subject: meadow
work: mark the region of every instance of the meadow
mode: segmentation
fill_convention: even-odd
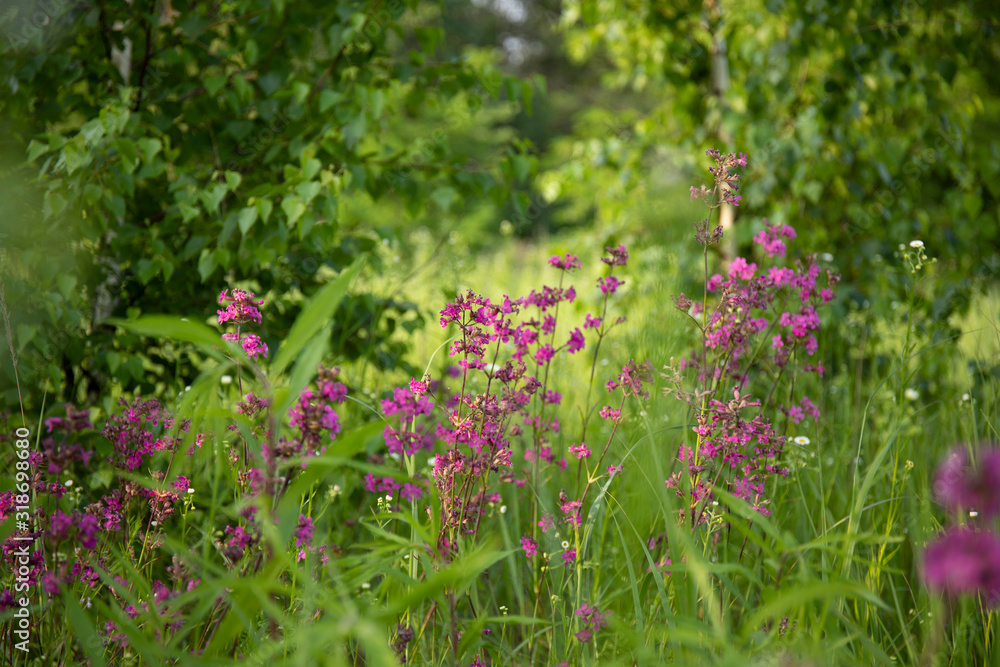
[[[993,521],[999,509],[1000,293],[983,289],[944,335],[923,313],[940,288],[934,247],[902,237],[894,254],[874,260],[882,270],[872,303],[838,286],[838,267],[850,260],[798,241],[794,226],[742,214],[743,256],[719,254],[718,208],[734,198],[746,156],[711,152],[702,158],[707,188],[683,188],[670,234],[633,228],[570,230],[532,241],[510,238],[486,250],[470,247],[459,233],[443,245],[417,234],[406,256],[388,243],[341,271],[308,300],[285,338],[270,346],[255,333],[276,303],[252,281],[221,284],[217,311],[116,319],[121,329],[188,349],[198,377],[178,393],[156,399],[115,384],[93,405],[46,406],[43,420],[22,427],[18,414],[7,414],[6,442],[15,488],[0,495],[9,585],[2,594],[2,633],[14,647],[28,617],[32,650],[5,649],[5,664],[580,665],[986,665],[1000,637],[994,607],[1000,593],[1000,548]],[[362,285],[414,302],[426,326],[395,331],[420,375],[331,355],[332,316]],[[16,600],[22,578],[32,593],[26,606]],[[15,539],[33,544],[21,566]]]

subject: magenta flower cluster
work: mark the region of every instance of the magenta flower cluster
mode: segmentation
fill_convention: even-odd
[[[1000,448],[985,446],[977,449],[974,463],[970,458],[969,449],[965,447],[956,448],[938,468],[933,487],[935,496],[951,512],[963,516],[963,524],[951,526],[927,546],[923,556],[922,574],[927,587],[948,596],[980,595],[988,606],[1000,606],[1000,537],[989,525],[1000,513]]]
[[[796,233],[790,225],[763,221],[764,229],[754,236],[754,244],[762,251],[761,265],[747,257],[734,257],[723,273],[708,274],[708,246],[722,240],[722,226],[711,227],[709,218],[696,225],[696,240],[704,246],[705,280],[702,297],[696,302],[682,293],[675,298],[676,308],[691,318],[701,335],[701,344],[687,357],[667,368],[668,392],[690,405],[696,419],[694,444],[681,443],[677,454],[681,467],[665,482],[682,500],[681,519],[693,526],[705,523],[714,488],[724,488],[762,514],[769,514],[768,480],[788,474],[779,463],[785,436],[763,412],[773,406],[750,397],[750,380],[761,376],[755,369],[770,368],[770,389],[764,386],[761,395],[773,396],[778,383],[804,372],[823,376],[823,363],[808,360],[818,352],[819,308],[830,302],[840,276],[817,265],[814,255],[783,263]],[[715,180],[715,188],[691,188],[692,199],[703,199],[711,211],[723,200],[738,206],[738,174],[733,170],[748,163],[746,155],[708,151],[717,164],[709,169]],[[818,421],[821,412],[806,395],[776,407],[786,415],[786,429],[808,417]],[[689,387],[686,374],[694,375]]]
[[[570,254],[550,257],[548,264],[561,272],[558,286],[544,286],[520,298],[503,297],[497,302],[468,290],[439,311],[441,327],[455,327],[459,334],[448,350],[457,361],[459,389],[445,398],[436,399],[431,395],[432,378],[412,379],[407,386],[399,387],[381,402],[387,421],[383,433],[388,453],[399,458],[433,453],[439,445],[445,448],[434,457],[431,481],[438,491],[442,529],[437,546],[445,557],[459,536],[476,534],[484,511],[501,500],[496,484],[513,483],[519,488],[540,473],[542,463],[567,468],[568,460],[553,449],[549,439],[561,429],[554,409],[562,403],[562,395],[548,388],[549,368],[560,354],[575,354],[587,348],[587,332],[599,339],[624,318],[609,325],[604,322],[605,315],[586,314],[582,327],[574,327],[559,337],[560,306],[574,303],[578,294],[573,286],[564,284],[568,273],[581,267],[579,257]],[[597,285],[606,300],[620,289],[622,282],[613,273],[616,268],[626,266],[629,256],[625,246],[608,247],[603,261],[609,268],[608,274],[600,278]],[[401,484],[395,476],[367,474],[365,488],[374,493],[392,493],[401,489],[401,497],[419,497],[420,479]],[[514,449],[519,441],[524,443],[523,458],[530,465],[518,475],[512,474]],[[589,449],[582,442],[565,452],[580,461],[590,455]],[[538,544],[526,535],[521,544],[529,558],[537,552]],[[472,391],[472,373],[485,380],[485,391]],[[576,507],[569,517],[579,523],[579,500],[563,502],[564,507]]]
[[[268,353],[268,348],[258,335],[243,331],[243,327],[250,323],[261,324],[262,320],[261,314],[257,307],[263,304],[263,300],[254,300],[254,293],[235,288],[230,295],[229,290],[225,289],[219,294],[218,303],[225,306],[224,310],[217,311],[219,325],[232,321],[236,326],[236,331],[224,333],[222,337],[225,340],[239,343],[250,358],[255,358],[259,356],[266,357]]]
[[[602,628],[607,627],[608,623],[607,619],[611,613],[610,611],[600,612],[597,607],[584,604],[576,610],[575,615],[580,618],[583,628],[575,634],[576,638],[583,643],[588,643]]]

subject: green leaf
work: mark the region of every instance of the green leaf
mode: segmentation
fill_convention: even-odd
[[[454,188],[448,187],[442,187],[434,190],[431,195],[431,198],[443,211],[448,212],[453,204],[459,197],[458,193]]]
[[[159,139],[153,138],[143,137],[136,140],[136,144],[142,153],[143,159],[146,164],[151,164],[154,158],[162,149],[162,143]]]
[[[528,115],[532,115],[532,99],[534,91],[531,81],[526,80],[521,82],[521,94],[524,105],[525,111]]]
[[[57,284],[60,292],[68,301],[72,297],[77,284],[77,276],[70,274],[59,274],[57,278]]]
[[[181,214],[183,223],[186,223],[200,216],[201,212],[197,206],[186,202],[181,202],[178,204]]]
[[[107,134],[111,134],[114,127],[113,123],[105,122],[107,108],[100,111],[100,120],[96,119],[92,119],[81,126],[80,131],[80,135],[88,147],[92,147],[98,142]]]
[[[329,89],[324,89],[319,96],[319,107],[321,112],[325,112],[335,104],[343,100],[344,96],[343,94]]]
[[[270,215],[273,208],[273,205],[269,199],[258,199],[255,204],[260,216],[262,222],[266,223]]]
[[[321,288],[312,298],[296,319],[272,363],[271,371],[274,376],[281,374],[299,354],[307,343],[332,317],[342,299],[364,265],[364,256],[342,272],[337,279]]]
[[[90,164],[92,156],[86,146],[85,141],[82,135],[78,135],[68,142],[67,142],[63,150],[63,157],[67,173],[70,175]]]
[[[123,167],[127,173],[132,173],[138,167],[138,152],[135,143],[128,139],[124,138],[120,138],[115,141],[115,146],[119,153]]]
[[[230,171],[226,171],[225,174],[226,183],[230,191],[236,190],[242,182],[242,176],[237,172]]]
[[[102,667],[106,664],[103,660],[104,642],[83,610],[76,598],[77,593],[68,587],[63,587],[62,595],[65,618],[72,630],[72,635],[83,650],[91,665]]]
[[[198,265],[198,271],[203,283],[207,281],[208,277],[213,273],[216,267],[214,252],[210,250],[204,250],[200,258]]]
[[[308,181],[299,184],[296,188],[296,190],[303,202],[307,203],[313,200],[320,191],[322,186],[319,182],[313,181]]]
[[[204,79],[204,85],[206,89],[211,96],[215,96],[227,82],[227,76],[212,76]]]
[[[165,339],[196,344],[200,347],[212,350],[221,346],[221,337],[218,332],[199,322],[192,321],[173,315],[146,315],[134,320],[128,320],[117,318],[110,318],[104,321],[108,324],[121,327],[130,332],[155,338]]]
[[[35,336],[39,328],[37,325],[19,324],[16,326],[17,336],[18,348],[23,349]]]
[[[286,214],[288,227],[292,227],[296,222],[305,212],[306,208],[305,204],[296,197],[292,195],[287,195],[282,200],[281,208]]]
[[[30,162],[35,160],[39,156],[49,151],[49,148],[47,144],[32,140],[28,146],[28,161]]]
[[[241,232],[245,237],[248,230],[252,227],[258,216],[258,210],[254,207],[246,207],[239,212],[238,221],[238,225]]]
[[[216,184],[209,188],[199,193],[199,197],[208,213],[212,213],[218,211],[221,202],[227,193],[227,189],[225,185],[221,184]]]
[[[88,143],[92,143],[96,141],[106,133],[109,135],[115,135],[119,134],[124,130],[129,118],[129,110],[117,104],[112,107],[107,107],[102,109],[99,114],[101,131],[99,134],[95,132],[92,136],[87,137]],[[87,127],[89,123],[80,128],[83,133]]]

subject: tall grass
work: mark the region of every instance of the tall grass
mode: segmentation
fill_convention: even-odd
[[[62,573],[56,593],[34,588],[32,649],[27,656],[5,647],[4,664],[240,664],[419,665],[884,664],[990,664],[998,634],[996,614],[976,599],[943,600],[927,592],[920,578],[921,554],[946,521],[929,484],[936,464],[955,443],[999,440],[1000,294],[978,295],[954,339],[935,340],[917,305],[936,290],[933,270],[921,274],[896,307],[887,307],[909,283],[905,261],[887,261],[883,301],[863,307],[842,296],[827,312],[820,347],[828,359],[825,377],[808,381],[824,417],[787,426],[800,442],[788,442],[781,460],[790,474],[774,482],[770,517],[717,487],[704,531],[678,523],[679,498],[663,482],[679,468],[677,446],[690,435],[694,417],[685,404],[662,396],[663,380],[655,376],[649,401],[627,401],[622,424],[593,419],[587,440],[594,451],[609,443],[605,462],[623,470],[593,481],[578,529],[559,523],[543,535],[536,522],[581,487],[576,465],[544,468],[524,487],[504,483],[496,500],[481,502],[483,531],[442,551],[439,490],[428,483],[420,502],[404,502],[397,492],[366,492],[365,474],[407,481],[432,478],[432,465],[424,455],[386,457],[381,400],[409,379],[346,363],[339,372],[351,399],[339,407],[341,431],[320,454],[287,459],[279,470],[281,492],[250,494],[238,457],[295,434],[284,417],[328,356],[328,319],[355,278],[393,283],[430,257],[429,247],[397,276],[368,276],[358,267],[312,301],[281,348],[259,369],[201,324],[151,319],[117,323],[132,332],[189,342],[205,356],[203,375],[166,408],[191,422],[170,458],[150,458],[148,467],[115,477],[103,462],[111,447],[98,433],[105,414],[94,407],[95,428],[54,433],[65,447],[77,442],[95,450],[93,467],[75,463],[41,478],[46,484],[76,482],[61,497],[37,493],[40,527],[55,510],[81,510],[114,488],[160,490],[179,474],[196,490],[164,525],[151,526],[148,508],[136,503],[131,528],[109,532],[94,550],[63,542],[45,547],[45,569]],[[628,317],[593,358],[587,353],[560,358],[550,385],[563,394],[560,429],[549,442],[561,456],[579,439],[591,362],[600,388],[631,358],[661,368],[699,343],[669,298],[690,283],[692,242],[644,237],[632,244],[625,285],[613,307]],[[596,312],[603,296],[594,283],[600,248],[625,239],[587,231],[550,239],[545,247],[511,241],[483,257],[444,254],[402,290],[431,314],[466,287],[498,300],[559,280],[544,260],[552,254],[578,253],[585,269],[572,277],[579,296],[560,313],[559,340],[587,313]],[[412,362],[457,392],[444,345],[456,332],[439,330],[433,325],[415,336]],[[272,416],[258,421],[238,413],[237,373],[244,389],[271,400]],[[225,527],[256,525],[258,543],[238,553],[228,550]],[[607,625],[582,642],[588,605],[600,610]],[[305,545],[297,545],[301,517],[310,517],[316,528]],[[520,539],[533,535],[540,554],[528,559]],[[69,576],[75,563],[92,568],[92,577]],[[1,616],[5,637],[12,637],[12,611]],[[563,567],[561,553],[575,547],[579,558]],[[32,446],[43,452],[48,434],[37,432]],[[246,523],[247,507],[256,507],[257,523]],[[149,470],[169,471],[161,482]]]

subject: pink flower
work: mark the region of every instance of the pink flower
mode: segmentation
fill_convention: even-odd
[[[621,414],[620,410],[613,409],[608,406],[603,406],[600,412],[600,416],[605,419],[610,421],[619,422],[621,418]]]
[[[560,258],[557,254],[551,257],[548,262],[553,267],[563,270],[567,270],[579,268],[581,267],[581,263],[576,255],[568,254],[563,258]]]
[[[976,510],[985,518],[990,518],[1000,514],[1000,448],[982,448],[977,452],[978,465],[973,466],[965,448],[956,448],[939,467],[936,474],[933,489],[935,495],[950,511]]]
[[[625,266],[629,258],[629,254],[624,245],[620,245],[616,248],[606,246],[605,251],[610,254],[610,257],[601,259],[601,261],[611,266]]]
[[[625,281],[620,281],[614,275],[598,279],[598,284],[602,292],[607,295],[612,295],[616,293],[619,286],[623,285]]]
[[[583,334],[579,328],[575,328],[571,333],[570,338],[567,344],[569,353],[573,354],[583,349],[585,345],[585,339]]]
[[[555,351],[552,346],[548,344],[544,344],[537,349],[535,355],[535,360],[537,364],[541,366],[548,362],[553,358]]]
[[[578,460],[589,457],[592,453],[585,443],[581,443],[578,445],[573,445],[569,447],[569,451],[577,456]]]
[[[950,528],[926,548],[923,560],[923,577],[928,587],[951,597],[967,594],[982,594],[990,606],[1000,603],[1000,539],[989,531],[979,531],[964,527]]]
[[[757,268],[755,263],[748,264],[746,260],[742,257],[736,257],[733,261],[730,266],[728,274],[730,278],[737,278],[748,281],[752,279]]]
[[[522,548],[525,552],[526,558],[531,558],[535,556],[537,552],[537,543],[529,537],[525,536],[520,538]]]

